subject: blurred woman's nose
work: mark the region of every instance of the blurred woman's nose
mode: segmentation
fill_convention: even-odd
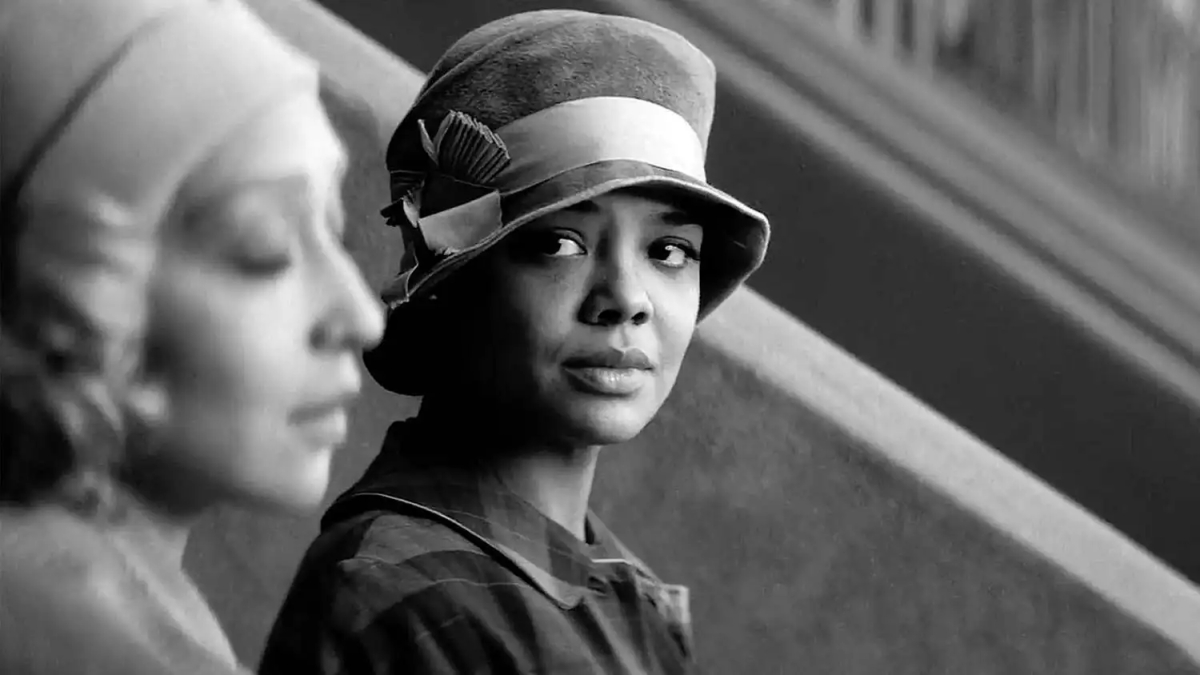
[[[635,250],[612,250],[606,255],[599,256],[596,260],[591,287],[582,309],[582,318],[585,323],[596,325],[612,326],[627,323],[638,325],[648,322],[653,316],[654,310],[648,290],[643,282],[643,273]],[[622,249],[630,247],[613,247]]]
[[[320,349],[343,349],[357,351],[373,346],[382,338],[385,322],[383,304],[371,290],[357,265],[349,255],[339,251],[331,262],[330,273],[324,281],[329,300],[328,308],[314,333],[313,345]]]

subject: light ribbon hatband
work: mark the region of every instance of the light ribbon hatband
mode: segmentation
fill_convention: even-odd
[[[550,107],[502,127],[497,133],[509,150],[513,162],[499,175],[497,186],[504,195],[525,189],[573,169],[601,161],[634,160],[687,175],[700,181],[705,181],[704,150],[694,129],[682,116],[660,105],[640,99],[624,97],[595,97],[570,101]]]
[[[705,182],[704,149],[699,137],[688,121],[673,111],[652,102],[628,97],[592,97],[561,103],[512,122],[496,131],[508,150],[511,161],[492,183],[495,191],[458,206],[420,218],[420,228],[427,245],[433,250],[450,253],[475,246],[501,226],[500,197],[526,189],[574,169],[605,161],[632,160],[680,173],[700,181]]]

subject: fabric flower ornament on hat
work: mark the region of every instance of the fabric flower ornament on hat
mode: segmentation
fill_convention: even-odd
[[[381,211],[388,224],[402,228],[406,252],[411,251],[415,264],[398,277],[383,293],[383,299],[391,306],[401,303],[410,297],[409,279],[414,269],[480,245],[488,235],[499,230],[502,224],[500,191],[491,183],[512,160],[502,139],[485,125],[464,113],[453,110],[444,117],[435,135],[431,137],[424,119],[417,122],[428,165],[421,169],[395,169],[390,172],[392,192],[402,197]]]

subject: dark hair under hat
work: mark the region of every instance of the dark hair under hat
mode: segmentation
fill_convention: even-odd
[[[484,25],[457,41],[433,68],[414,105],[395,131],[387,152],[393,203],[382,211],[389,223],[402,229],[406,246],[399,273],[382,294],[389,307],[388,328],[381,343],[365,354],[365,364],[377,383],[397,393],[421,395],[426,380],[410,366],[414,328],[404,325],[422,313],[416,306],[440,281],[524,223],[613,190],[643,185],[671,191],[695,205],[705,227],[705,249],[701,273],[700,318],[706,316],[761,264],[770,234],[766,217],[706,182],[704,163],[715,100],[715,69],[709,57],[677,33],[638,19],[567,10],[547,10],[518,14]]]

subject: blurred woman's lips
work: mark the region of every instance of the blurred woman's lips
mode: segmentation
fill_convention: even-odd
[[[345,441],[348,431],[348,416],[344,408],[339,408],[317,417],[310,417],[298,422],[297,427],[303,436],[312,442],[314,447],[324,449],[338,446]]]
[[[644,352],[637,348],[621,349],[614,348],[579,354],[563,361],[564,370],[570,381],[585,392],[601,395],[622,397],[636,394],[649,382],[654,368],[654,363]]]
[[[316,403],[302,406],[295,409],[291,416],[291,421],[296,428],[317,447],[324,448],[340,445],[346,438],[348,431],[348,420],[347,407],[354,401],[358,394],[357,387]]]

